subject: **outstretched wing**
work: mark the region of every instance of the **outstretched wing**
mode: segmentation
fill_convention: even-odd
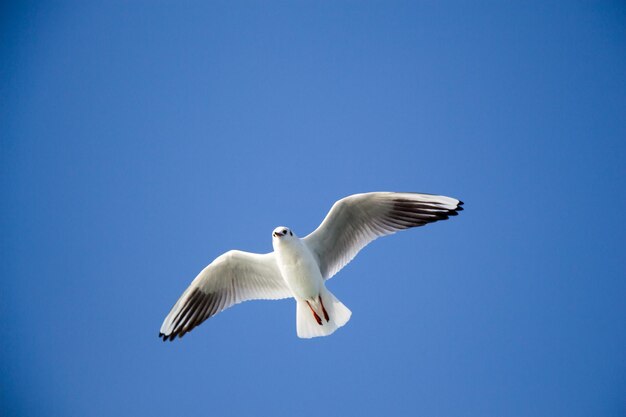
[[[276,264],[274,253],[262,254],[256,254],[233,250],[221,255],[205,268],[199,274],[181,296],[165,319],[161,327],[159,336],[166,340],[174,340],[177,336],[181,337],[208,318],[235,304],[248,300],[257,299],[278,299],[292,297],[291,292],[284,282]]]
[[[457,215],[459,211],[463,210],[461,201],[450,197],[415,193],[374,192],[370,193],[351,195],[336,202],[322,223],[316,230],[304,238],[305,243],[317,257],[322,275],[325,279],[330,278],[354,258],[359,251],[369,243],[379,237],[391,234],[404,229],[421,226]]]

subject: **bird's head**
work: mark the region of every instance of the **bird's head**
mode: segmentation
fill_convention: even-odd
[[[273,239],[280,239],[291,238],[295,236],[292,231],[288,228],[284,226],[280,226],[276,228],[275,228],[272,234]]]

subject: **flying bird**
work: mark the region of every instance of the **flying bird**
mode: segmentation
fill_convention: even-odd
[[[329,335],[347,323],[352,312],[326,288],[326,282],[352,260],[361,249],[378,237],[389,235],[401,230],[425,225],[457,215],[464,203],[451,197],[414,193],[373,192],[348,196],[336,202],[318,228],[304,238],[299,238],[290,228],[283,226],[275,228],[272,233],[273,253],[261,254],[232,250],[221,255],[201,271],[179,298],[163,322],[159,335],[164,341],[181,337],[209,318],[235,304],[249,300],[294,298],[296,302],[296,322],[297,334],[301,339]]]

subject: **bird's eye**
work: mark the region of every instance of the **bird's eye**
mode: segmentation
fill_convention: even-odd
[[[289,230],[290,236],[293,236],[293,233],[290,231]]]
[[[284,234],[288,233],[287,232],[287,230],[285,229],[281,232]]]

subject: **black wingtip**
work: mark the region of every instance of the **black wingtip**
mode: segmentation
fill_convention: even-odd
[[[457,204],[456,208],[455,208],[447,213],[450,216],[456,216],[458,215],[460,211],[464,211],[464,208],[462,207],[464,204],[464,202],[459,200],[459,201]]]
[[[175,335],[167,335],[160,332],[159,334],[159,338],[162,338],[163,342],[170,340],[172,342],[175,337]]]

